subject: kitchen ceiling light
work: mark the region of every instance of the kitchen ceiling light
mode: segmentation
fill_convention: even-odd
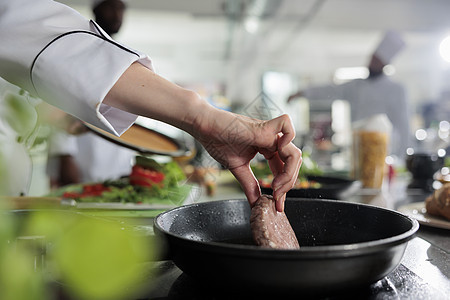
[[[259,27],[259,18],[257,17],[251,16],[246,19],[244,24],[245,28],[248,33],[252,34],[256,33]]]
[[[426,139],[428,135],[426,131],[427,130],[422,129],[418,129],[415,134],[416,139],[420,141],[424,140]]]
[[[342,67],[344,68],[339,68],[335,70],[334,76],[334,80],[338,83],[347,81],[355,79],[364,79],[368,77],[369,73],[368,69],[365,67]]]
[[[441,43],[440,42],[439,51],[441,56],[445,61],[450,62],[450,36],[445,37]]]
[[[395,70],[396,71],[394,66],[389,64],[385,66],[384,65],[383,71],[386,76],[391,76],[395,74]]]

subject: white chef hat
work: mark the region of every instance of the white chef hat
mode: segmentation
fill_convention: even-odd
[[[391,60],[405,45],[404,41],[398,32],[390,30],[386,32],[386,33],[376,50],[375,49],[374,55],[378,57],[383,63],[388,64]]]

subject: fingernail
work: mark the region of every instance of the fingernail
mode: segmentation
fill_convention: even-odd
[[[279,203],[280,208],[279,212],[283,212],[285,207],[285,194],[281,195],[277,198],[277,200],[280,204]]]

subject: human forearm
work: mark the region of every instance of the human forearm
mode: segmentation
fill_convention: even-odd
[[[218,112],[198,95],[197,93],[183,88],[165,79],[138,63],[134,63],[123,74],[106,96],[103,103],[126,111],[138,115],[140,115],[164,122],[186,131],[195,137],[197,135],[196,131],[201,130],[205,117]]]

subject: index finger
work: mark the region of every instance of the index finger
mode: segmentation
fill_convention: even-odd
[[[278,155],[280,160],[284,163],[282,171],[275,175],[272,185],[274,189],[273,195],[277,202],[277,209],[282,212],[283,208],[283,204],[286,193],[294,186],[297,180],[302,161],[302,154],[301,150],[296,147],[291,142],[289,145],[283,148],[278,150]]]
[[[254,204],[261,195],[261,192],[259,184],[251,169],[248,164],[235,168],[229,170],[239,182],[244,191],[250,205],[253,206]]]
[[[282,148],[288,145],[295,137],[295,131],[294,127],[290,118],[287,114],[285,114],[273,119],[268,122],[269,126],[273,126],[274,133],[278,135],[279,136],[278,143],[278,148]]]

